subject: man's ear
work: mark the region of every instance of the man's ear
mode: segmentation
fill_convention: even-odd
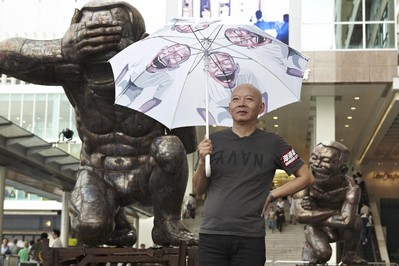
[[[263,113],[264,113],[265,109],[265,103],[263,102],[260,104],[260,108],[258,113],[259,115]]]

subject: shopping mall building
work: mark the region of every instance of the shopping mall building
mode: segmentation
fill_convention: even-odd
[[[289,14],[289,45],[309,57],[304,77],[300,101],[273,111],[260,118],[259,127],[265,130],[277,132],[290,142],[306,162],[314,146],[322,140],[336,140],[347,146],[351,152],[349,176],[361,174],[366,186],[368,198],[376,223],[376,237],[382,260],[389,261],[389,256],[399,250],[399,228],[396,223],[399,219],[399,94],[397,36],[397,1],[393,0],[183,0],[159,0],[153,1],[125,0],[141,12],[146,22],[147,32],[151,34],[174,17],[208,16],[213,18],[230,17],[248,23],[256,23],[255,11],[263,10],[263,20],[277,26],[281,25],[284,14]],[[37,237],[43,231],[50,232],[55,226],[68,233],[69,223],[67,211],[69,195],[76,179],[81,142],[77,134],[74,110],[61,87],[34,85],[3,74],[0,79],[0,195],[4,196],[3,217],[0,221],[3,236],[29,240]],[[61,39],[67,30],[75,8],[81,8],[86,1],[70,0],[0,0],[0,40],[18,36],[33,39]],[[151,214],[144,210],[131,208],[132,222],[140,229],[139,242],[150,244]],[[191,178],[196,154],[189,154],[188,159]],[[280,174],[275,183],[279,184],[290,178]],[[198,136],[204,136],[204,127],[197,127]],[[267,28],[267,33],[276,36],[275,28]],[[192,186],[189,180],[186,194],[192,193]],[[72,136],[64,133],[66,128],[76,133]],[[67,243],[68,235],[63,234],[63,242]]]

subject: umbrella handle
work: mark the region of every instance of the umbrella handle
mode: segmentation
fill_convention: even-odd
[[[210,155],[209,154],[205,156],[205,171],[206,177],[208,177],[209,178],[211,174],[210,158]]]

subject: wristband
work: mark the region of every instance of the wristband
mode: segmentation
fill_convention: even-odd
[[[275,201],[275,197],[272,195],[271,190],[268,195],[268,196],[270,199],[270,201],[271,203]]]

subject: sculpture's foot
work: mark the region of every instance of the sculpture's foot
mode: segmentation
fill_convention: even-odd
[[[153,228],[152,233],[152,238],[155,244],[163,246],[168,246],[170,245],[175,246],[179,246],[179,242],[182,241],[186,242],[190,246],[194,245],[198,245],[198,240],[186,227],[180,220],[170,220],[166,219],[158,226]]]
[[[345,265],[367,265],[368,263],[367,261],[360,257],[357,253],[353,252],[348,252],[342,259],[342,263]]]
[[[137,235],[135,230],[119,230],[121,231],[117,231],[113,232],[106,244],[111,246],[124,247],[132,247],[135,243],[137,239]]]

